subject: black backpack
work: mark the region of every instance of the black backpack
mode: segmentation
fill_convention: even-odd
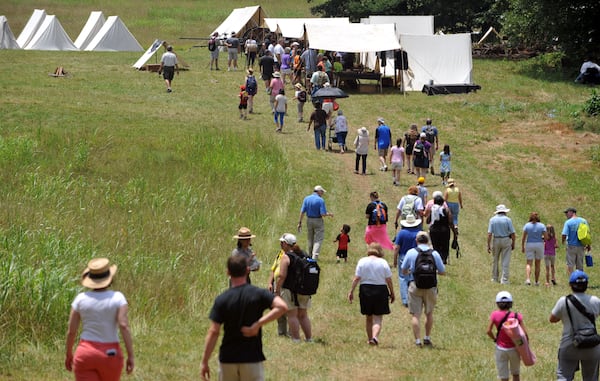
[[[380,201],[373,201],[373,204],[375,204],[375,208],[372,211],[370,217],[370,223],[376,225],[386,224],[387,222],[387,212],[384,204]]]
[[[253,76],[249,76],[246,81],[246,89],[248,93],[252,95],[256,94],[257,90],[257,82],[255,77]]]
[[[416,143],[413,150],[413,155],[417,158],[421,159],[425,158],[425,146],[421,140],[420,140],[416,142]]]
[[[426,133],[426,140],[431,143],[435,143],[435,136],[434,127],[430,125],[427,125],[425,128],[424,132]]]
[[[303,254],[297,254],[293,252],[286,253],[290,259],[290,263],[286,279],[284,283],[284,287],[289,289],[293,293],[303,295],[315,295],[318,288],[320,273],[320,268],[317,261]]]
[[[417,288],[422,289],[429,289],[437,286],[437,269],[433,255],[433,250],[431,249],[424,251],[417,247],[418,254],[415,261],[413,276]]]
[[[303,90],[298,93],[298,97],[297,98],[299,102],[306,102],[307,100],[307,92],[304,90]]]
[[[208,43],[208,50],[211,51],[215,51],[217,47],[216,39],[212,38],[211,38]]]

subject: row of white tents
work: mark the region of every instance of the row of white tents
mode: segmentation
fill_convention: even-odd
[[[432,83],[441,84],[472,84],[472,54],[471,37],[469,33],[448,35],[434,34],[434,16],[372,16],[362,19],[360,23],[351,23],[348,18],[269,18],[259,5],[234,9],[224,22],[213,31],[222,36],[235,32],[237,36],[242,36],[255,28],[267,28],[285,38],[303,40],[311,49],[346,52],[360,53],[362,64],[374,70],[377,66],[384,66],[384,76],[395,76],[393,51],[402,49],[407,53],[409,70],[402,71],[404,88],[409,91],[421,91],[424,85]],[[386,61],[377,63],[379,52],[386,52]]]
[[[87,21],[77,39],[73,42],[64,29],[55,15],[47,15],[45,10],[35,9],[20,35],[15,39],[5,16],[0,16],[0,49],[50,50],[69,51],[140,51],[144,50],[122,21],[118,16],[109,16],[107,20],[101,11],[92,11]]]

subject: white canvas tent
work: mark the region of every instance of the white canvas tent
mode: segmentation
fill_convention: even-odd
[[[17,42],[14,35],[11,30],[6,17],[0,14],[0,49],[21,49]]]
[[[158,50],[161,46],[163,46],[164,41],[162,40],[156,39],[152,44],[144,53],[132,66],[133,67],[139,70]]]
[[[338,18],[265,18],[265,24],[271,32],[275,32],[280,34],[284,37],[288,38],[303,39],[305,26],[306,24],[319,25],[346,25],[350,24],[349,18],[345,17]]]
[[[347,25],[323,25],[305,24],[306,33],[310,48],[333,51],[350,52],[365,52],[395,50],[400,49],[400,43],[396,37],[393,24],[386,24],[372,25],[356,23],[351,23]]]
[[[118,16],[109,16],[105,23],[84,50],[87,51],[145,51],[128,29]]]
[[[264,20],[267,16],[261,6],[251,6],[243,8],[235,8],[230,14],[212,33],[216,32],[221,37],[228,37],[233,31],[239,37],[243,37],[246,33],[252,29],[260,27],[260,28],[264,27]]]
[[[55,15],[47,15],[31,40],[24,48],[27,50],[52,50],[61,51],[65,50],[70,51],[74,51],[79,50],[74,44],[63,28],[58,19]]]
[[[437,35],[429,36],[401,35],[400,42],[403,49],[407,52],[409,65],[414,77],[410,79],[405,71],[404,79],[406,91],[421,91],[424,85],[431,81],[435,84],[472,84],[472,60],[471,37],[467,32],[463,34]]]
[[[24,48],[31,40],[39,28],[46,16],[45,10],[35,9],[21,33],[17,39],[17,42],[21,48]]]
[[[105,23],[105,18],[102,11],[92,11],[87,21],[82,30],[77,38],[74,43],[77,48],[81,50],[84,50]]]

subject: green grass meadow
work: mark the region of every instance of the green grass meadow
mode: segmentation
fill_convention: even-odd
[[[592,90],[558,74],[527,75],[529,62],[474,60],[473,79],[483,89],[477,93],[430,97],[418,92],[401,95],[388,88],[381,94],[356,93],[339,102],[350,123],[350,143],[361,125],[374,133],[377,117],[384,116],[396,139],[413,123],[420,125],[430,116],[440,130],[440,143],[452,146],[454,177],[463,194],[465,208],[460,212],[461,259],[452,258],[441,284],[433,332],[434,349],[414,348],[409,314],[398,302],[385,318],[380,346],[368,347],[358,303],[350,305],[346,299],[357,260],[364,255],[363,230],[369,191],[377,190],[391,209],[416,179],[403,173],[400,187],[392,186],[391,174],[379,172],[375,151],[369,152],[367,177],[353,175],[354,155],[317,152],[306,123],[296,123],[295,104],[291,103],[283,134],[277,134],[262,86],[249,120],[239,120],[237,96],[244,72],[210,71],[208,51],[178,37],[205,37],[236,7],[254,5],[238,1],[138,1],[120,2],[8,0],[0,8],[17,36],[36,7],[56,15],[74,40],[92,10],[102,10],[106,16],[118,14],[145,49],[156,37],[168,40],[191,67],[175,78],[172,93],[167,94],[161,77],[131,68],[140,53],[0,51],[0,253],[0,380],[70,380],[75,377],[64,369],[64,342],[70,303],[80,290],[79,275],[90,258],[105,255],[120,266],[114,288],[123,291],[129,302],[137,369],[127,380],[197,380],[210,308],[216,295],[229,287],[224,264],[236,242],[232,238],[240,226],[249,226],[257,237],[252,241],[263,268],[252,275],[252,284],[266,286],[269,267],[279,247],[278,236],[295,230],[302,200],[317,183],[328,189],[324,199],[335,217],[326,221],[326,239],[321,257],[322,283],[310,310],[316,343],[299,345],[277,336],[274,323],[263,330],[267,380],[495,380],[494,345],[484,333],[496,293],[504,288],[514,294],[514,309],[523,314],[538,364],[521,370],[523,380],[555,380],[556,356],[562,325],[550,325],[547,318],[557,298],[568,293],[563,246],[557,250],[557,287],[525,287],[525,259],[520,250],[521,230],[531,211],[539,211],[543,222],[554,224],[559,234],[564,221],[563,208],[574,205],[598,235],[600,188],[600,123],[581,111]],[[507,204],[518,235],[511,265],[511,285],[501,286],[490,282],[491,259],[486,250],[487,223],[499,203]],[[269,1],[261,4],[270,17],[304,17],[313,3]],[[334,239],[343,223],[352,225],[349,264],[336,264]],[[599,293],[600,273],[597,266],[586,269],[591,277],[590,293]],[[439,177],[429,176],[426,183],[430,192],[441,188]],[[62,79],[47,76],[59,65],[70,74]],[[216,380],[217,354],[212,354],[211,367]],[[220,55],[220,67],[226,69],[226,54]],[[305,234],[299,235],[300,245],[306,246]]]

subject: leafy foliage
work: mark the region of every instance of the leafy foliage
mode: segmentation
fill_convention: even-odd
[[[595,89],[594,89],[591,96],[586,102],[584,107],[584,111],[589,115],[592,116],[596,116],[600,115],[600,94],[597,93]]]

